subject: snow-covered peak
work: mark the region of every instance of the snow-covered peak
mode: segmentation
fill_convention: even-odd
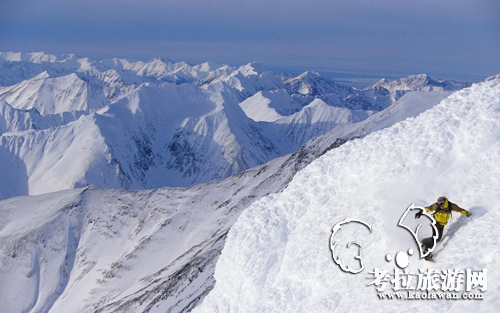
[[[413,75],[403,78],[392,81],[390,81],[383,79],[368,87],[367,89],[372,89],[378,87],[382,87],[387,89],[391,92],[400,91],[420,91],[418,90],[428,91],[432,90],[439,91],[447,91],[458,90],[471,85],[468,83],[461,83],[449,80],[447,80],[432,78],[426,74],[420,74],[418,75]]]
[[[47,55],[42,52],[38,53],[26,53],[0,52],[0,61],[7,63],[17,62],[6,67],[10,73],[4,70],[0,71],[0,85],[7,86],[31,78],[43,71],[47,71],[53,76],[63,76],[75,72],[79,73],[87,79],[92,80],[106,72],[112,70],[120,74],[121,80],[130,84],[140,84],[145,82],[154,83],[161,83],[166,82],[179,84],[188,83],[193,83],[211,79],[223,73],[230,73],[233,69],[228,66],[207,62],[200,65],[191,66],[185,62],[174,62],[160,58],[156,58],[146,61],[134,61],[116,58],[97,60],[82,57],[72,54],[57,57],[53,55]],[[9,76],[1,77],[9,74]]]
[[[315,72],[304,72],[304,73],[296,77],[288,79],[284,81],[284,84],[289,86],[295,90],[297,92],[304,95],[309,95],[313,94],[313,85],[319,77],[319,74]]]
[[[37,75],[30,80],[34,81],[37,81],[46,79],[50,77],[49,73],[46,71],[43,72]],[[75,76],[77,75],[71,74],[70,74],[71,79],[75,79]]]
[[[297,81],[311,81],[319,79],[321,75],[319,73],[312,71],[307,71],[303,73],[297,76],[298,77],[291,78],[286,81],[287,83],[289,82],[291,83]]]
[[[253,62],[242,66],[237,70],[245,77],[249,76],[254,75],[259,75],[266,71],[263,64],[259,62]]]
[[[18,52],[0,52],[0,60],[12,62],[20,62],[22,61],[36,63],[49,62],[54,63],[59,59],[54,55],[46,54],[43,52],[24,53]]]
[[[266,70],[261,63],[255,62],[238,67],[235,71],[225,67],[218,70],[220,74],[215,76],[211,79],[208,79],[202,86],[204,89],[214,85],[216,89],[220,89],[220,84],[224,84],[240,92],[240,96],[243,100],[255,94],[260,91],[267,90],[269,91],[282,89],[283,85],[279,76],[272,72]]]
[[[269,91],[266,90],[258,92],[245,100],[239,104],[240,106],[248,117],[255,121],[262,121],[273,122],[285,116],[290,115],[299,111],[303,108],[306,103],[306,101],[296,97],[291,96],[285,89],[281,89],[277,90]]]
[[[385,79],[387,78],[383,78],[378,81],[372,84],[365,89],[371,89],[382,86],[389,83],[389,80]]]
[[[22,53],[18,52],[0,52],[0,60],[12,62],[16,62],[21,61],[22,57]]]
[[[94,110],[107,105],[106,97],[101,89],[97,86],[91,85],[81,79],[77,74],[73,73],[65,76],[55,77],[49,77],[48,72],[43,72],[38,75],[30,79],[9,87],[0,87],[0,100],[6,100],[13,108],[25,110],[34,108],[43,115],[56,114],[64,112],[70,112],[86,110]]]
[[[344,98],[349,94],[353,93],[352,88],[341,86],[326,77],[322,77],[318,72],[312,72],[308,71],[296,77],[291,78],[284,81],[285,86],[286,85],[294,91],[303,95],[316,96],[324,96],[330,94],[336,94]]]
[[[213,62],[206,62],[193,66],[193,69],[197,71],[206,72],[210,72],[224,67],[228,67],[227,65],[223,65]]]

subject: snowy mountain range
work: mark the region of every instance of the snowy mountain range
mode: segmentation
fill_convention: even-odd
[[[9,311],[54,312],[68,312],[69,308],[75,312],[176,312],[189,311],[198,305],[215,285],[214,274],[218,258],[224,246],[227,233],[243,211],[263,196],[283,191],[298,171],[326,152],[343,144],[347,139],[363,137],[367,134],[418,114],[435,105],[438,98],[446,97],[445,93],[416,92],[408,94],[405,99],[359,123],[338,126],[327,134],[310,140],[295,153],[281,157],[228,178],[218,183],[205,184],[184,189],[163,188],[158,190],[136,191],[101,190],[94,187],[64,191],[36,196],[19,197],[1,201],[0,254],[3,274],[0,279],[3,286],[17,286],[2,294],[2,302],[10,304],[4,308]]]
[[[208,63],[194,66],[157,59],[149,62],[133,62],[121,59],[95,61],[74,56],[58,57],[37,53],[29,54],[1,53],[0,58],[0,141],[0,197],[0,246],[0,303],[6,312],[272,312],[392,311],[400,308],[402,301],[383,302],[367,282],[368,272],[374,268],[392,269],[385,255],[414,248],[411,235],[397,228],[397,222],[410,202],[425,206],[444,194],[474,214],[469,219],[455,215],[445,229],[445,242],[436,252],[437,263],[425,263],[412,255],[409,270],[418,273],[420,268],[488,270],[488,290],[481,301],[404,301],[405,307],[416,312],[441,311],[491,311],[498,306],[498,275],[492,270],[498,267],[497,214],[491,205],[500,199],[494,191],[500,184],[498,180],[500,81],[498,76],[473,85],[445,82],[419,75],[392,82],[380,82],[363,90],[344,87],[311,71],[285,79],[255,63],[235,68]],[[372,234],[356,233],[351,239],[362,243],[367,270],[358,276],[343,272],[334,263],[327,244],[334,223],[355,216],[373,225]]]
[[[0,199],[27,194],[32,195],[92,185],[102,188],[112,188],[133,190],[193,185],[220,180],[273,159],[296,151],[311,138],[324,134],[338,126],[361,121],[391,106],[410,90],[436,90],[435,81],[417,76],[390,83],[381,82],[364,90],[341,86],[311,71],[285,80],[281,75],[266,70],[258,63],[247,64],[238,68],[210,63],[192,66],[182,62],[177,63],[156,59],[147,62],[118,59],[93,60],[72,55],[58,57],[41,53],[0,53],[0,166],[5,175],[1,182]],[[452,91],[468,86],[454,82],[439,82],[439,90]]]

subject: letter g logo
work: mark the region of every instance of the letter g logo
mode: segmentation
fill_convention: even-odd
[[[359,243],[355,241],[351,241],[347,243],[346,247],[349,248],[353,244],[358,245],[358,254],[353,258],[359,261],[360,268],[354,269],[349,266],[341,262],[339,253],[336,255],[335,249],[338,243],[334,238],[337,233],[341,228],[341,226],[350,223],[358,223],[368,228],[371,233],[371,226],[363,221],[357,219],[349,218],[343,221],[336,224],[335,225],[332,230],[332,234],[330,238],[330,248],[334,262],[345,272],[356,274],[364,270],[364,266],[362,258],[362,247]]]

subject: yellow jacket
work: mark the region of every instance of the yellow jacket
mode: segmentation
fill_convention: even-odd
[[[458,212],[466,216],[470,214],[465,210],[461,208],[457,205],[451,202],[445,197],[445,203],[442,208],[436,203],[435,203],[430,206],[425,208],[427,212],[435,212],[434,217],[436,221],[437,222],[442,225],[446,225],[451,216],[451,212],[453,211]]]

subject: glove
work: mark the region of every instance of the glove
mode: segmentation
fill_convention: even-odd
[[[422,216],[423,212],[421,211],[416,213],[415,214],[415,218],[418,219]]]

